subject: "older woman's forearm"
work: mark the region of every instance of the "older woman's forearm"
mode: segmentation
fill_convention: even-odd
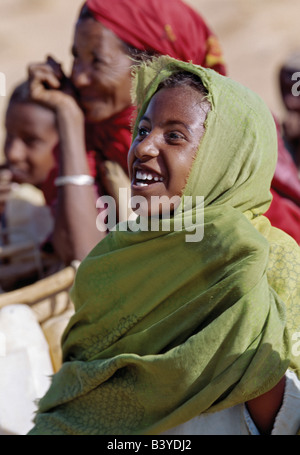
[[[97,212],[95,206],[95,198],[93,192],[93,188],[83,187],[78,187],[71,185],[64,187],[58,200],[58,204],[56,212],[54,233],[53,238],[54,247],[64,262],[68,264],[74,260],[82,260],[97,243],[103,238],[105,234],[97,229],[96,222]]]
[[[70,263],[73,259],[82,260],[97,243],[104,237],[104,233],[98,230],[96,224],[97,213],[96,204],[96,196],[94,186],[89,184],[83,185],[78,185],[70,183],[66,183],[58,187],[58,200],[56,209],[55,226],[53,238],[55,248],[65,263]],[[60,149],[59,172],[60,176],[70,176],[89,175],[89,169],[86,156],[84,136],[84,120],[81,112],[71,99],[69,102],[57,109],[57,117],[60,136]]]

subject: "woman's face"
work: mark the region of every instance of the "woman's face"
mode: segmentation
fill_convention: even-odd
[[[131,86],[131,61],[124,49],[121,40],[110,30],[92,19],[82,19],[77,22],[72,52],[74,57],[72,72],[72,80],[78,92],[78,101],[85,113],[86,121],[91,123],[100,122],[111,117],[131,105],[131,98],[130,94]]]
[[[164,207],[170,211],[170,201],[174,196],[181,197],[194,159],[198,150],[201,137],[204,133],[204,124],[208,110],[208,104],[203,102],[203,97],[199,91],[188,86],[168,88],[162,89],[155,94],[139,124],[138,133],[129,151],[128,161],[131,184],[132,196],[142,196],[146,203],[139,207],[139,214],[145,215],[156,215],[164,212]],[[166,205],[161,208],[153,205],[153,196],[165,197]]]
[[[4,147],[4,152],[7,163],[13,174],[13,180],[19,183],[28,183],[34,185],[39,185],[46,180],[50,172],[55,166],[54,150],[58,143],[58,135],[55,123],[55,117],[53,112],[38,105],[30,103],[22,103],[12,102],[9,106],[6,115],[6,137]]]

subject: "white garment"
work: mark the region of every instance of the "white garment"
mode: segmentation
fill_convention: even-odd
[[[186,422],[163,433],[165,435],[256,435],[260,434],[244,404],[241,404],[218,412],[212,413],[202,414]],[[287,371],[283,403],[276,417],[274,426],[271,435],[296,435],[300,428],[300,382],[295,373],[291,371]]]
[[[40,326],[32,309],[24,304],[13,304],[3,307],[0,311],[0,435],[25,435],[32,428],[34,415],[37,409],[36,400],[44,396],[50,384],[50,376],[54,373],[49,352],[49,348]]]

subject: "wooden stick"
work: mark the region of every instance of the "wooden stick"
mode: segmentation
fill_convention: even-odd
[[[0,308],[10,304],[17,304],[15,303],[32,305],[37,302],[52,296],[58,293],[69,289],[73,283],[75,275],[75,269],[71,266],[69,266],[58,272],[57,272],[50,276],[40,280],[33,284],[14,291],[8,292],[0,295]]]

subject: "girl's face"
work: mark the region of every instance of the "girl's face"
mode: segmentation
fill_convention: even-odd
[[[146,204],[139,207],[139,214],[145,215],[156,215],[164,212],[164,207],[169,210],[173,206],[167,203],[163,208],[153,206],[153,198],[151,207],[151,196],[157,196],[168,201],[175,196],[181,197],[192,165],[198,149],[201,137],[204,133],[204,124],[208,110],[208,104],[204,102],[202,94],[197,90],[188,86],[168,88],[161,89],[153,96],[144,115],[141,119],[138,128],[138,133],[129,151],[128,162],[131,181],[132,196],[143,196]]]
[[[4,147],[4,151],[7,163],[13,174],[13,180],[19,183],[28,183],[34,185],[39,185],[44,182],[55,165],[54,150],[58,143],[58,135],[55,124],[55,118],[53,112],[38,105],[30,103],[22,103],[12,102],[9,106],[6,115],[6,137]]]
[[[85,113],[87,122],[100,122],[111,117],[131,105],[131,98],[130,94],[131,86],[131,61],[124,49],[121,40],[110,30],[92,19],[83,19],[78,22],[76,27],[73,48],[72,50],[74,58],[72,73],[72,81],[78,91],[78,101]]]

